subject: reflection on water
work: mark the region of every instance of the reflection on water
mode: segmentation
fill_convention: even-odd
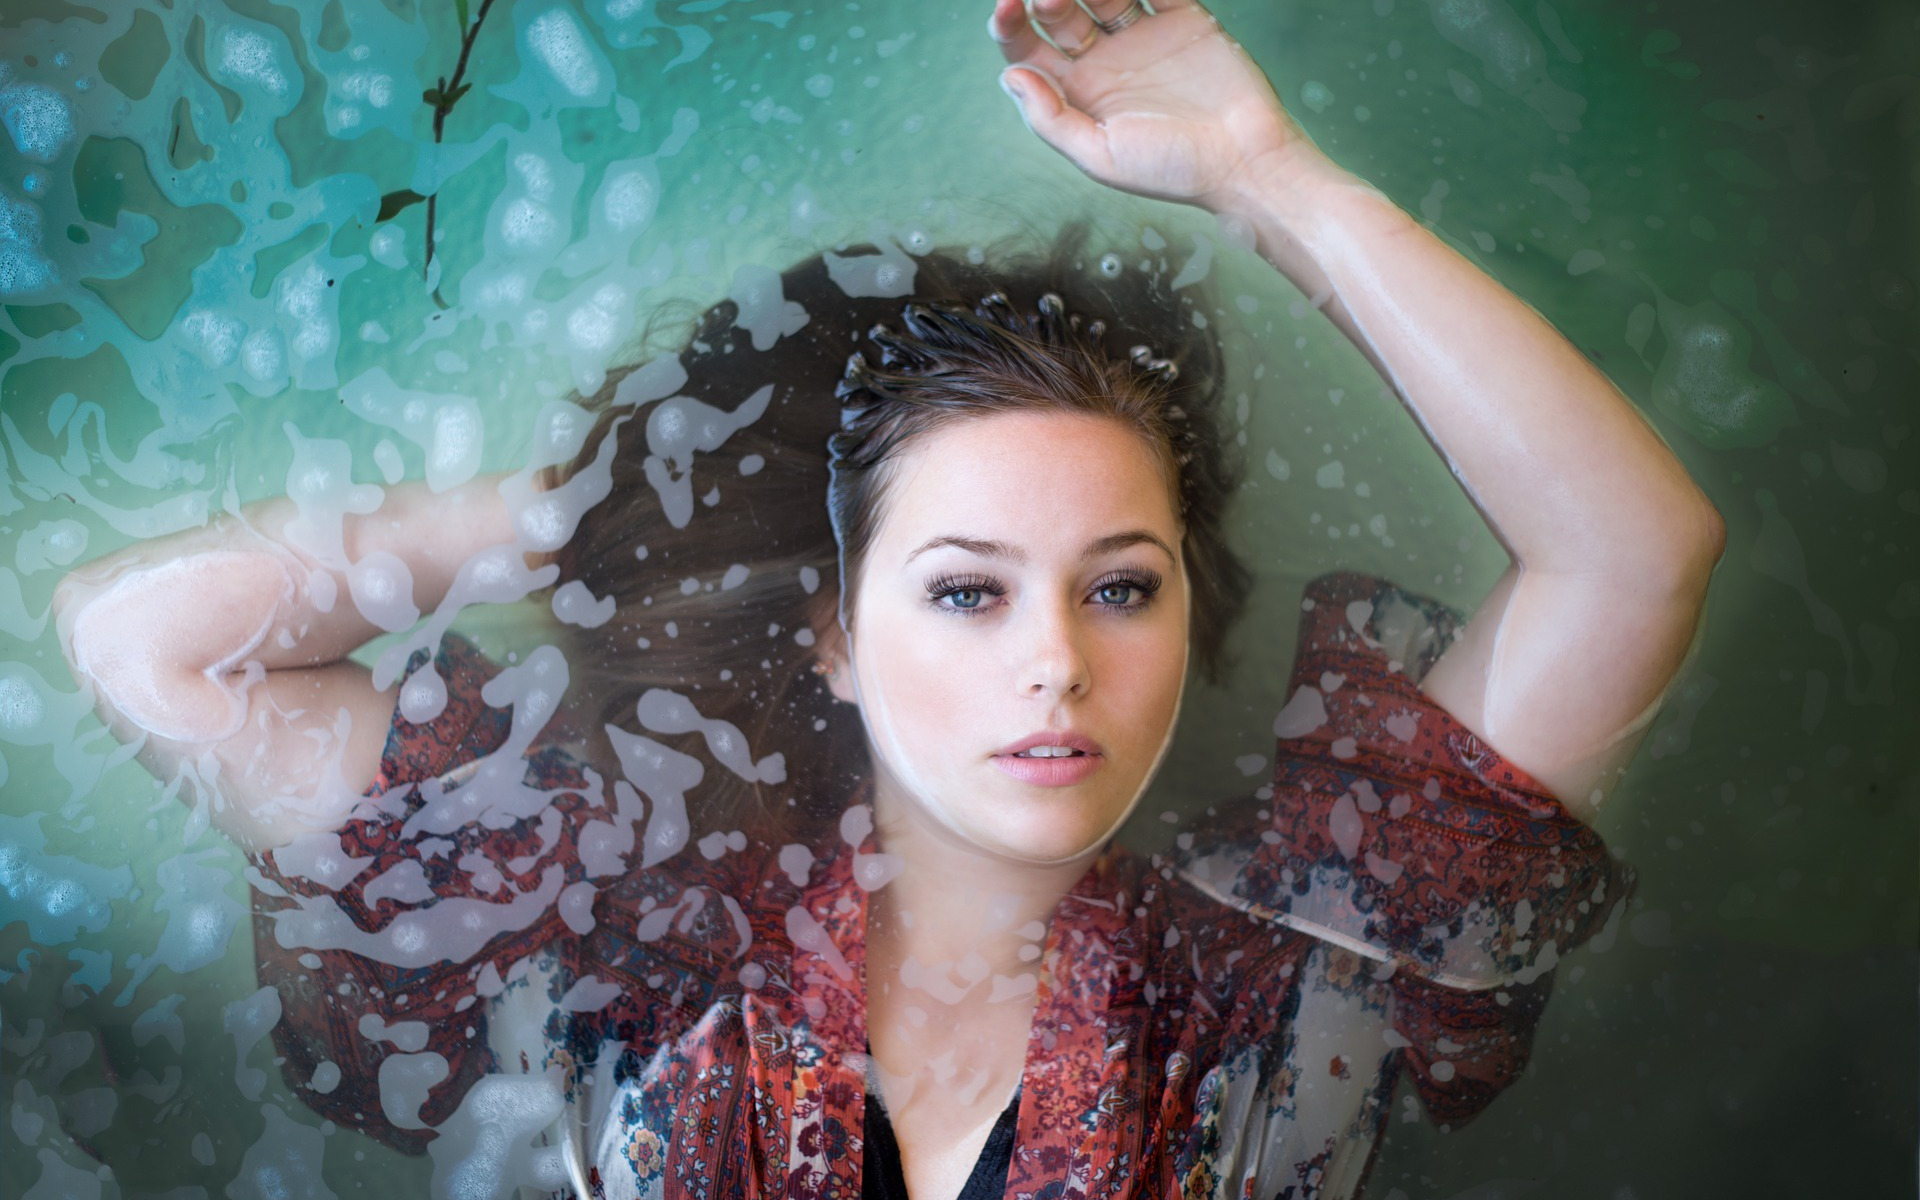
[[[1638,875],[1630,900],[1583,831],[1550,829],[1564,861],[1516,910],[1482,912],[1441,936],[1359,921],[1350,896],[1462,876],[1397,823],[1439,813],[1421,779],[1357,786],[1349,755],[1413,742],[1342,699],[1394,693],[1345,639],[1434,638],[1495,579],[1506,558],[1374,374],[1308,304],[1208,219],[1098,191],[1027,136],[990,80],[996,57],[973,12],[611,0],[91,7],[36,0],[0,16],[0,521],[15,549],[0,566],[0,1068],[9,1195],[321,1195],[557,1189],[617,1161],[642,1185],[699,1169],[707,1136],[762,1148],[729,1169],[847,1179],[868,1091],[862,923],[898,881],[848,778],[806,790],[806,736],[848,736],[819,676],[807,606],[835,576],[816,543],[694,564],[814,470],[752,440],[778,424],[787,387],[751,366],[841,320],[778,273],[825,248],[823,285],[892,321],[943,248],[991,270],[1022,232],[1095,212],[1084,287],[1150,280],[1172,315],[1223,344],[1222,430],[1248,467],[1231,531],[1257,582],[1223,685],[1189,687],[1177,740],[1112,857],[1053,925],[997,930],[1047,973],[924,973],[927,994],[979,985],[1035,1012],[1057,1077],[952,1064],[984,1143],[1011,1098],[1019,1146],[1050,1147],[1045,1120],[1205,1137],[1194,1055],[1234,1064],[1211,1094],[1239,1130],[1278,1129],[1258,1178],[1337,1188],[1365,1159],[1283,1142],[1314,1104],[1386,1133],[1368,1195],[1679,1195],[1806,1190],[1835,1166],[1872,1193],[1910,1168],[1915,954],[1914,778],[1893,753],[1915,710],[1898,651],[1920,608],[1910,566],[1914,301],[1920,24],[1899,4],[1840,11],[1437,3],[1219,7],[1316,139],[1546,313],[1650,415],[1728,519],[1732,537],[1702,645],[1597,829]],[[295,742],[170,760],[103,727],[62,659],[53,588],[71,567],[266,498],[302,556],[286,586],[317,607],[361,614],[384,711],[342,723],[325,693],[276,697]],[[622,476],[581,398],[604,390],[635,417],[615,434],[659,514],[610,543],[651,590],[632,606],[557,564]],[[678,348],[705,306],[726,299],[739,377],[703,396],[671,353],[627,374],[641,348]],[[430,568],[354,542],[349,532],[413,495],[441,550]],[[331,771],[266,790],[274,823],[245,826],[231,790],[299,745]],[[1094,1015],[1071,939],[1114,946],[1129,993]],[[1259,959],[1279,985],[1266,1007],[1210,1013]],[[1331,783],[1301,809],[1274,806],[1276,770]],[[1493,1009],[1466,1011],[1432,982],[1507,985]],[[701,819],[720,794],[791,829]],[[1374,1065],[1407,1043],[1407,1084],[1371,1093]],[[334,836],[354,791],[356,762],[385,787]],[[510,531],[495,550],[465,524],[496,502]],[[1474,1079],[1510,1094],[1457,1130]],[[1305,862],[1365,864],[1338,879],[1285,875]],[[767,1126],[751,1135],[699,1126],[718,1112]],[[1060,1167],[1016,1158],[1023,1191]],[[1285,1007],[1292,1047],[1258,1037]],[[836,380],[850,343],[817,351]]]

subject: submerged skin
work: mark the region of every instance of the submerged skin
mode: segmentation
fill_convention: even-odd
[[[1031,19],[1020,0],[997,0],[988,27],[1009,64],[1001,80],[1035,133],[1096,180],[1139,194],[1198,205],[1253,234],[1260,253],[1294,282],[1377,367],[1421,425],[1514,560],[1422,689],[1553,791],[1577,815],[1590,820],[1617,780],[1696,633],[1708,579],[1725,545],[1719,514],[1631,403],[1542,317],[1373,189],[1326,158],[1287,113],[1256,66],[1195,0],[1168,0],[1118,36],[1101,35],[1073,0],[1033,0]],[[1093,0],[1092,16],[1109,21],[1126,9],[1127,0]]]
[[[1258,247],[1378,368],[1449,463],[1514,561],[1422,685],[1432,698],[1589,819],[1617,777],[1691,644],[1724,538],[1719,516],[1629,401],[1543,318],[1310,143],[1260,72],[1194,0],[1169,0],[1119,34],[1103,35],[1071,0],[997,0],[987,26],[1009,63],[1001,79],[1032,131],[1095,179],[1123,190],[1202,207],[1252,233]],[[1098,564],[1077,561],[1087,540],[1138,528],[1179,546],[1165,482],[1125,431],[1038,417],[1017,430],[1007,417],[944,430],[908,456],[847,628],[823,628],[819,651],[843,700],[860,705],[881,770],[875,797],[883,847],[902,869],[876,897],[869,963],[873,1044],[914,1196],[953,1196],[1021,1069],[1031,1017],[1029,976],[1049,913],[1145,786],[1175,720],[1186,659],[1185,571],[1143,543]],[[75,678],[92,685],[103,716],[162,779],[212,758],[221,788],[214,824],[254,850],[337,825],[373,776],[395,701],[345,656],[383,629],[353,602],[345,569],[313,565],[334,587],[298,586],[244,557],[127,575],[201,554],[287,551],[287,504],[276,501],[201,531],[127,549],[68,577],[54,601]],[[379,512],[345,517],[346,561],[390,553],[410,575],[411,596],[386,599],[432,611],[472,554],[517,540],[498,477],[432,497],[418,484],[388,489]],[[1081,726],[1112,755],[1079,786],[1043,790],[1011,781],[991,758],[1027,732]],[[1086,607],[1094,582],[1125,561],[1161,575],[1162,588],[1143,614],[1119,618]],[[1007,591],[983,617],[932,611],[925,584],[935,569],[997,576]],[[907,563],[906,555],[933,535],[1002,541],[1026,552],[1022,565],[951,546]],[[1128,0],[1087,0],[1094,18],[1115,19]]]
[[[1189,662],[1189,591],[1173,490],[1151,447],[1116,422],[1082,416],[1020,413],[967,420],[927,434],[895,461],[885,488],[882,523],[863,563],[846,635],[823,646],[836,696],[859,707],[873,755],[875,821],[880,844],[904,869],[868,902],[869,1035],[891,1123],[923,1193],[959,1189],[1021,1074],[1035,993],[1038,946],[1053,908],[1132,811],[1170,744]],[[1087,779],[1062,786],[1022,781],[1002,769],[1005,748],[1034,734],[1086,737],[1097,745]]]
[[[881,829],[913,827],[957,853],[1018,869],[1059,866],[1077,873],[1128,816],[1168,744],[1186,672],[1188,645],[1186,578],[1170,488],[1149,447],[1119,424],[1087,417],[1022,413],[965,421],[930,434],[901,456],[890,473],[880,528],[862,569],[848,637],[832,682],[837,695],[859,704],[876,756],[876,816]],[[1093,775],[1069,787],[1025,783],[993,765],[1001,749],[1032,733],[1075,732],[1100,744]],[[1098,540],[1137,531],[1157,539],[1083,555]],[[930,543],[945,538],[998,545],[993,547]]]
[[[189,742],[220,742],[240,731],[247,708],[240,665],[264,643],[275,624],[275,615],[295,591],[292,577],[282,559],[262,551],[215,550],[137,569],[123,575],[78,613],[70,635],[75,668],[91,679],[107,702],[135,727],[156,737]],[[166,611],[167,598],[186,590],[215,597],[226,608],[211,620],[178,621],[159,631],[144,616],[155,609]],[[179,665],[207,662],[200,670]]]
[[[286,531],[299,514],[291,501],[275,498],[218,518],[207,526],[130,546],[69,572],[52,596],[56,630],[76,680],[92,690],[98,716],[122,741],[139,745],[138,758],[158,779],[170,780],[185,772],[219,781],[208,815],[213,826],[254,852],[280,846],[309,831],[337,828],[373,780],[394,712],[395,692],[374,689],[370,671],[346,656],[384,630],[355,604],[348,574],[316,562]],[[497,476],[436,494],[418,482],[387,488],[380,510],[344,520],[344,554],[355,565],[389,554],[405,564],[412,579],[411,601],[427,611],[439,606],[461,565],[483,548],[514,541],[514,526]]]

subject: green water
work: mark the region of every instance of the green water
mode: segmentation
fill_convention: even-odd
[[[0,17],[0,444],[0,787],[0,1093],[0,1194],[252,1196],[276,1162],[291,1187],[316,1162],[334,1195],[425,1194],[431,1166],[326,1128],[285,1089],[266,1044],[227,1033],[229,1006],[255,992],[244,859],[119,750],[76,696],[44,616],[61,568],[285,488],[296,432],[346,444],[360,480],[520,465],[539,400],[591,386],[660,300],[717,300],[741,265],[782,266],[824,246],[873,240],[992,247],[1090,215],[1097,245],[1180,269],[1206,241],[1248,468],[1238,536],[1261,580],[1228,687],[1190,697],[1182,735],[1130,839],[1152,846],[1194,802],[1246,789],[1236,758],[1270,753],[1302,581],[1336,565],[1370,570],[1470,607],[1505,560],[1422,437],[1357,355],[1268,268],[1225,246],[1208,218],[1102,191],[1028,136],[997,86],[983,5],[497,0],[483,25],[439,144],[422,90],[454,71],[461,38],[458,0],[11,2]],[[1646,411],[1726,517],[1730,535],[1701,646],[1599,828],[1640,874],[1635,906],[1613,940],[1564,964],[1527,1075],[1473,1125],[1449,1132],[1395,1115],[1370,1196],[1607,1198],[1913,1194],[1920,902],[1916,865],[1920,474],[1916,474],[1920,251],[1920,5],[1305,0],[1218,7],[1312,136],[1546,314]],[[478,456],[450,466],[429,430],[340,402],[339,389],[373,371],[478,415]],[[531,609],[462,618],[490,650],[538,644]],[[425,206],[407,196],[436,193],[434,265],[425,268]]]

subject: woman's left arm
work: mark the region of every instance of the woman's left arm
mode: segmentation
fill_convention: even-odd
[[[1583,817],[1589,817],[1624,767],[1693,639],[1725,534],[1719,514],[1631,403],[1546,320],[1363,181],[1336,166],[1293,123],[1257,66],[1193,0],[1165,0],[1115,33],[1105,33],[1070,0],[998,0],[989,27],[1011,64],[1002,78],[1032,130],[1094,178],[1127,191],[1192,204],[1250,225],[1261,253],[1310,297],[1377,367],[1436,445],[1514,562],[1421,685],[1429,695]],[[1131,9],[1130,0],[1091,0],[1093,17],[1114,25]]]

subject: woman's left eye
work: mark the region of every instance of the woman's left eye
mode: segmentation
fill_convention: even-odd
[[[1132,611],[1142,609],[1150,603],[1158,589],[1158,579],[1136,578],[1130,576],[1106,580],[1096,584],[1092,593],[1098,606]]]

